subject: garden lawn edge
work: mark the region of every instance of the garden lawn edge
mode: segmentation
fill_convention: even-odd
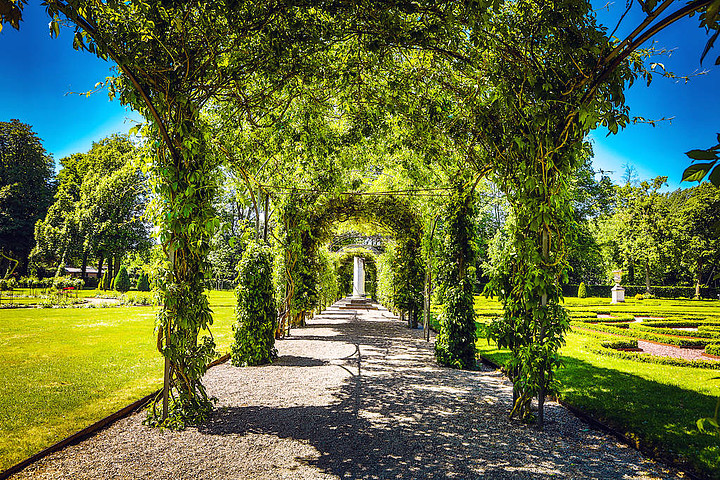
[[[686,464],[678,464],[676,460],[669,456],[659,454],[664,453],[645,445],[640,439],[634,440],[624,434],[564,400],[553,395],[548,397],[557,402],[578,418],[587,423],[596,429],[612,435],[619,441],[638,451],[647,457],[671,467],[675,469],[681,470],[683,474],[692,479],[697,480],[703,480],[705,477],[698,474]],[[505,373],[503,367],[492,360],[481,355],[478,355],[479,360],[484,364],[490,367]]]
[[[110,426],[119,420],[143,408],[162,392],[162,388],[132,403],[79,431],[52,445],[24,460],[12,466],[4,471],[0,472],[0,480],[4,480],[39,460],[70,445],[76,444],[90,437],[99,431]],[[209,369],[220,364],[227,362],[230,358],[229,352],[207,365],[206,369]]]

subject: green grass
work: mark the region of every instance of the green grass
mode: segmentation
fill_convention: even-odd
[[[564,367],[557,372],[561,385],[559,394],[562,399],[620,431],[663,457],[676,459],[712,478],[720,478],[720,439],[699,433],[695,423],[698,418],[712,415],[720,390],[720,380],[712,380],[720,375],[716,370],[649,364],[594,354],[590,344],[598,340],[571,332],[567,337],[567,344],[561,351]],[[568,298],[565,305],[571,312],[601,310],[620,314],[629,311],[644,313],[653,316],[676,316],[699,315],[710,318],[720,317],[720,302],[684,300],[654,300],[634,301],[618,306],[610,305],[608,299],[586,299]],[[510,355],[482,338],[477,344],[480,355],[502,365]],[[498,302],[477,296],[475,305],[478,312],[496,312],[500,306]]]
[[[0,400],[0,472],[14,464],[159,388],[162,383],[162,358],[156,351],[153,329],[156,307],[117,307],[116,308],[12,309],[0,310]],[[232,337],[232,324],[234,297],[232,292],[211,292],[209,296],[215,319],[212,331],[220,353],[228,352]]]

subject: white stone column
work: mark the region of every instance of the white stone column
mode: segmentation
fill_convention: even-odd
[[[365,297],[365,282],[364,259],[361,257],[354,257],[354,265],[353,288],[353,297]]]

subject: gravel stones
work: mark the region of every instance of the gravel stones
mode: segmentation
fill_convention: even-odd
[[[294,329],[291,337],[277,342],[280,358],[270,366],[236,368],[227,363],[210,369],[203,380],[210,394],[218,398],[217,409],[206,424],[180,432],[158,430],[142,426],[143,413],[132,415],[80,443],[48,456],[11,478],[16,479],[338,479],[394,479],[455,478],[522,479],[526,478],[629,479],[678,478],[676,473],[591,428],[555,402],[546,404],[546,430],[539,431],[508,419],[512,395],[510,382],[499,372],[486,368],[471,372],[442,368],[434,360],[432,343],[424,342],[421,330],[410,330],[389,313],[381,311],[360,312],[332,310],[313,319],[306,328]]]

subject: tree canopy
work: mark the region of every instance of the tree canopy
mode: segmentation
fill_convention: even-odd
[[[17,273],[25,273],[27,266],[27,259],[34,242],[33,238],[35,223],[45,216],[48,208],[52,202],[55,186],[53,179],[53,161],[43,147],[41,141],[28,125],[14,119],[9,122],[0,122],[0,253],[5,257],[0,262],[5,265],[6,272],[21,264]]]

